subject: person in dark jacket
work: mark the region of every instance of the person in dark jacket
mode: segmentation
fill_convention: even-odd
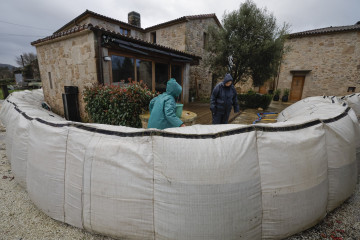
[[[178,84],[174,78],[171,78],[167,83],[166,91],[160,95],[152,99],[149,105],[150,117],[148,123],[148,128],[153,128],[162,129],[176,127],[186,127],[183,123],[176,115],[176,103],[175,99],[179,96],[182,91],[182,87]]]
[[[217,84],[213,90],[210,101],[210,109],[212,112],[212,124],[227,124],[232,107],[234,107],[234,111],[235,113],[239,112],[239,107],[237,99],[237,94],[234,85],[232,84],[233,80],[230,74],[226,74],[223,82]]]

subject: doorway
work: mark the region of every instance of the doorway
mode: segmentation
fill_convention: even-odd
[[[305,78],[305,76],[293,76],[293,78],[291,86],[290,97],[290,101],[295,102],[301,100],[303,89]]]

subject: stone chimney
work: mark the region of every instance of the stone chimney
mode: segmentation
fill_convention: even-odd
[[[128,23],[135,26],[140,27],[141,27],[140,16],[140,14],[134,11],[133,11],[129,13],[128,14]]]

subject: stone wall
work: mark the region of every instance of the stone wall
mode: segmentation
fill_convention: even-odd
[[[302,98],[321,95],[345,95],[349,94],[348,87],[356,87],[356,92],[360,92],[360,32],[349,32],[345,33],[338,33],[314,36],[301,37],[290,39],[286,42],[286,46],[291,46],[290,52],[285,55],[281,67],[278,88],[291,88],[292,79],[293,75],[289,71],[296,70],[312,70],[305,77],[305,81],[303,91]]]
[[[62,95],[64,92],[64,86],[77,86],[79,89],[79,103],[81,119],[87,121],[87,115],[84,110],[84,106],[85,106],[82,95],[85,86],[90,86],[97,83],[97,75],[95,53],[95,38],[93,32],[89,31],[83,31],[77,34],[72,34],[71,37],[65,37],[59,38],[54,41],[49,41],[43,44],[38,44],[36,47],[44,93],[45,101],[51,106],[53,111],[58,114],[64,116],[64,109],[62,99]]]
[[[157,44],[171,48],[181,51],[185,51],[185,40],[186,24],[184,23],[174,25],[170,26],[159,29],[156,30],[156,44]],[[151,33],[155,31],[151,31],[145,34],[145,41],[151,42]]]
[[[215,19],[211,18],[206,18],[204,19],[192,20],[187,22],[186,41],[186,47],[185,51],[189,52],[195,55],[200,56],[204,58],[205,53],[204,46],[204,32],[207,33],[207,30],[210,25],[216,25]],[[204,61],[201,59],[199,66],[192,66],[190,72],[191,88],[196,88],[196,84],[198,88],[198,93],[200,98],[209,98],[211,94],[212,80],[212,74],[210,69],[204,65]]]

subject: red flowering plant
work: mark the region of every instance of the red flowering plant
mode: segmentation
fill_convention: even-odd
[[[95,85],[91,87],[86,87],[83,94],[86,105],[85,109],[87,112],[92,122],[105,124],[118,125],[140,128],[141,126],[141,122],[139,115],[147,111],[151,100],[159,94],[151,91],[150,91],[144,83],[140,82],[133,82],[122,86],[113,86]]]

